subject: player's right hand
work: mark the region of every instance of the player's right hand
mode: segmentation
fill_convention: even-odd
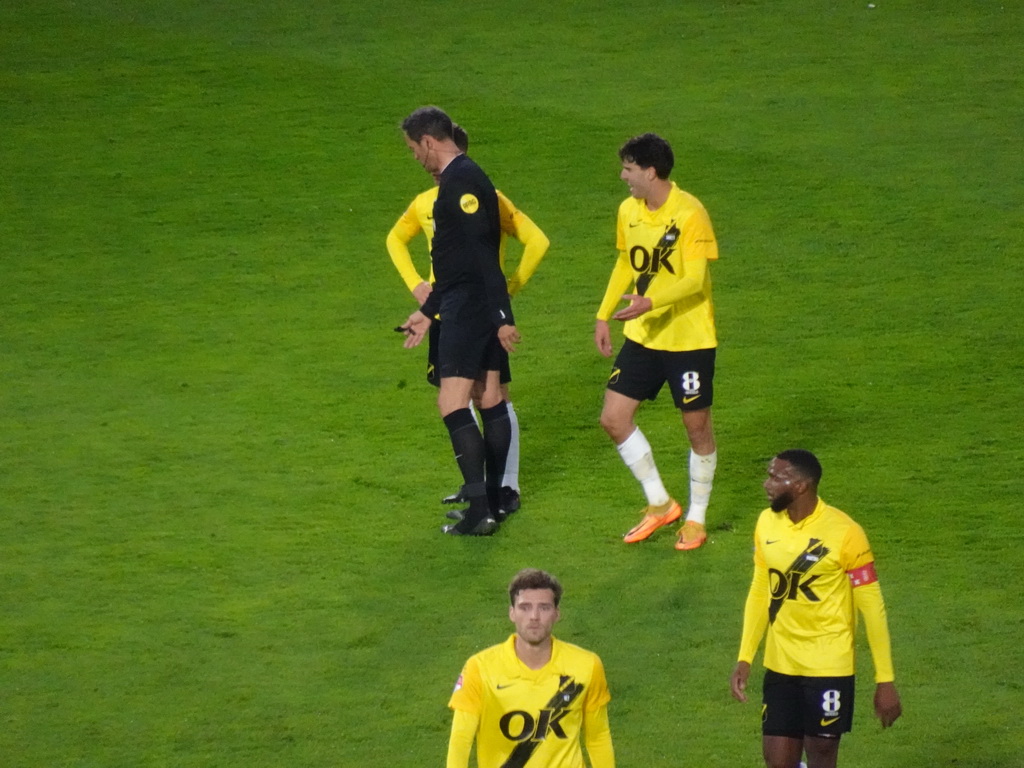
[[[606,358],[611,356],[612,352],[611,336],[609,325],[606,321],[598,320],[595,327],[594,338],[595,344],[599,352]]]

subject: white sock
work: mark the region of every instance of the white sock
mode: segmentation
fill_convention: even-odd
[[[520,432],[518,418],[511,402],[506,401],[511,429],[511,439],[502,484],[519,492]]]
[[[641,431],[638,427],[624,442],[616,447],[624,462],[641,484],[649,506],[657,506],[667,504],[670,498],[662,482],[653,458],[651,447]]]
[[[705,456],[698,455],[691,449],[689,459],[690,493],[690,502],[686,520],[704,524],[713,484],[713,480],[717,464],[717,451]]]

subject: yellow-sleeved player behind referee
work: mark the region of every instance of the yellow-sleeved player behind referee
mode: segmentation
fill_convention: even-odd
[[[862,527],[842,511],[828,505],[816,494],[822,473],[819,460],[807,450],[786,450],[772,459],[764,486],[771,506],[758,517],[754,538],[754,574],[746,603],[738,661],[730,681],[733,697],[746,702],[746,687],[754,655],[766,631],[762,717],[763,755],[767,766],[797,766],[804,751],[808,768],[833,768],[836,763],[841,735],[851,730],[854,700],[854,638],[857,612],[863,618],[875,670],[874,711],[886,728],[901,715],[901,704],[895,685],[887,618],[872,551]]]
[[[429,253],[433,236],[433,210],[439,189],[435,186],[417,195],[387,235],[386,246],[392,261],[413,297],[421,305],[430,294],[434,280],[432,264],[426,279],[421,276],[414,263],[408,244],[422,232]],[[513,298],[530,279],[549,248],[549,240],[541,229],[498,189],[497,193],[502,234],[499,254],[501,265],[505,269],[506,241],[509,235],[523,244],[522,255],[513,273],[508,279],[508,292]],[[518,419],[509,395],[510,371],[507,367],[501,371],[502,390],[512,428],[511,441],[502,484],[500,509],[507,515],[519,509],[519,478],[520,448]],[[435,386],[439,386],[436,358],[440,323],[435,321],[429,330],[427,380]],[[464,152],[468,151],[468,134],[456,123],[453,127],[455,144]],[[460,491],[444,498],[445,503],[459,503],[465,501]],[[460,512],[449,512],[449,518],[458,519]]]

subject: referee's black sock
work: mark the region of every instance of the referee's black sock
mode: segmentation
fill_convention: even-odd
[[[485,442],[468,406],[450,413],[442,418],[448,431],[457,462],[464,479],[463,492],[470,504],[469,508],[465,510],[463,518],[456,526],[462,531],[470,531],[490,512],[485,485]]]
[[[497,513],[500,503],[500,492],[511,442],[511,423],[506,402],[502,402],[495,406],[479,410],[482,423],[486,454],[486,488],[491,511]]]

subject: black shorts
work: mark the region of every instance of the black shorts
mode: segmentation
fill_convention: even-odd
[[[608,389],[636,400],[654,400],[667,380],[676,406],[683,411],[696,411],[711,407],[713,400],[713,386],[716,352],[715,348],[676,352],[652,350],[627,338],[616,358],[607,385]]]
[[[837,738],[851,730],[853,721],[855,682],[854,676],[822,677],[792,676],[766,670],[763,687],[762,733],[766,735],[799,738],[806,736],[829,738]]]
[[[428,383],[436,387],[440,387],[440,381],[438,355],[438,349],[441,321],[435,317],[428,331],[428,356],[426,374],[426,379]],[[500,380],[501,384],[507,384],[512,380],[508,356],[505,353],[503,365],[500,369]]]
[[[491,320],[491,313],[482,291],[473,289],[449,290],[442,299],[440,313],[443,320],[440,324],[436,347],[437,352],[436,375],[440,378],[457,377],[477,380],[482,379],[486,371],[501,371],[508,368],[508,355],[498,340],[496,327]]]

